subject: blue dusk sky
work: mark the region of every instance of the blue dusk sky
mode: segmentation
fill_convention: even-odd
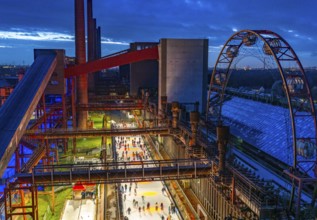
[[[110,54],[128,48],[130,42],[157,42],[162,38],[209,38],[209,66],[213,67],[222,46],[234,32],[245,29],[255,30],[260,29],[272,30],[280,35],[293,47],[304,67],[317,66],[317,18],[316,14],[317,0],[200,0],[93,0],[94,16],[97,20],[97,25],[101,27],[102,35],[102,55]],[[28,1],[14,0],[2,0],[0,10],[0,64],[31,64],[33,60],[33,48],[50,48],[65,49],[68,56],[74,56],[74,0],[32,0]]]

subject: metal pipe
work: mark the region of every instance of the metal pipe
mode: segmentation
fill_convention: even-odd
[[[229,128],[228,126],[217,126],[216,130],[217,134],[217,139],[219,155],[219,166],[218,171],[219,169],[219,174],[222,175],[225,171],[225,160],[226,150],[226,146],[229,140],[230,133]]]
[[[197,134],[199,119],[199,112],[197,111],[193,111],[191,112],[190,113],[190,120],[191,130],[193,135],[192,136],[192,145],[195,146],[196,146]]]
[[[178,120],[180,108],[179,110],[179,103],[177,102],[172,102],[172,111],[171,109],[172,113],[172,128],[177,128],[178,126]]]

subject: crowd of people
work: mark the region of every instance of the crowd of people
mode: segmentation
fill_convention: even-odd
[[[168,205],[167,201],[169,201],[165,186],[162,185],[162,194],[159,196],[151,195],[146,195],[146,190],[158,190],[156,189],[140,189],[137,182],[133,183],[132,182],[128,183],[124,183],[119,186],[120,192],[122,196],[124,206],[125,220],[129,219],[133,214],[138,213],[140,218],[148,219],[153,214],[163,220],[168,220],[177,219],[175,212],[175,206],[172,202]],[[118,161],[143,161],[151,159],[147,149],[141,136],[131,137],[115,137],[115,142],[117,157]],[[162,184],[161,182],[158,184]]]

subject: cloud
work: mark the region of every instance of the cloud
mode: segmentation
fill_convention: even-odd
[[[115,41],[112,39],[106,38],[102,38],[101,43],[104,44],[120,45],[126,45],[126,46],[130,44],[126,42]]]
[[[17,29],[17,31],[0,31],[0,39],[8,39],[19,40],[40,41],[56,41],[73,42],[74,40],[74,36],[66,34],[54,32],[37,31],[29,32],[24,31],[21,29]],[[104,44],[124,45],[128,45],[130,44],[126,42],[114,41],[113,39],[105,38],[103,36],[101,43]]]
[[[20,30],[21,31],[0,31],[0,39],[8,39],[23,40],[42,41],[74,41],[74,37],[70,35],[61,33],[53,32],[46,32],[40,31],[28,32]]]
[[[2,45],[0,45],[0,48],[14,48],[12,46]]]
[[[208,48],[208,52],[211,53],[216,53],[214,52],[219,53],[220,53],[220,51],[223,47],[223,45],[218,45],[220,46],[209,46]]]

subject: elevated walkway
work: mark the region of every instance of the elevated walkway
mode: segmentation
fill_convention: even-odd
[[[35,139],[56,139],[71,138],[75,137],[78,138],[85,137],[106,136],[110,137],[115,136],[124,136],[137,135],[150,134],[154,135],[161,134],[169,134],[169,128],[163,127],[157,127],[155,128],[129,128],[123,129],[125,128],[115,129],[88,129],[84,130],[76,129],[54,129],[43,131],[45,130],[28,130],[25,132],[25,136]]]
[[[77,107],[79,110],[90,111],[113,111],[118,110],[116,111],[123,110],[141,110],[144,108],[142,103],[91,103],[87,104],[78,104]]]
[[[70,184],[74,182],[105,183],[116,183],[142,181],[151,181],[170,180],[181,179],[204,178],[210,177],[211,173],[211,162],[206,159],[180,159],[176,160],[164,160],[142,161],[120,162],[114,162],[98,164],[78,164],[58,165],[35,167],[31,173],[21,173],[16,175],[18,180],[17,183],[26,183],[36,185],[61,185]]]
[[[97,96],[91,96],[89,97],[89,101],[94,102],[102,102],[100,103],[107,101],[105,102],[112,101],[121,101],[125,102],[127,101],[138,102],[142,102],[142,100],[136,97],[123,95],[105,95],[99,96],[95,95]]]
[[[34,62],[23,78],[18,84],[8,99],[0,109],[0,165],[0,176],[2,176],[19,142],[22,137],[32,115],[48,83],[55,68],[57,62],[55,53],[52,54],[38,55]]]

